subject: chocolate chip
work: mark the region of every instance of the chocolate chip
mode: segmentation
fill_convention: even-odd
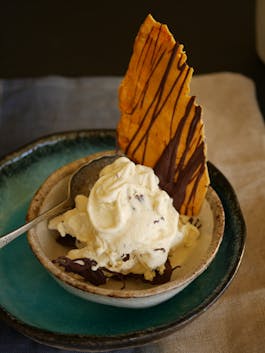
[[[152,251],[161,251],[165,253],[166,252],[165,248],[156,248]]]
[[[123,254],[122,257],[122,261],[125,262],[129,260],[130,258],[130,254]]]
[[[144,200],[144,195],[142,194],[138,195],[140,194],[135,194],[135,198],[140,202],[143,202]]]

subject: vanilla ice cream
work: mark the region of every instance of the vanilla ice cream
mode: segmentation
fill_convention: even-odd
[[[101,170],[99,178],[94,185],[88,197],[81,195],[76,196],[76,207],[53,219],[49,223],[49,228],[58,230],[62,237],[69,234],[76,238],[78,248],[68,252],[67,256],[71,259],[86,258],[96,261],[95,270],[99,267],[124,274],[132,273],[141,274],[148,280],[153,280],[156,271],[163,273],[165,263],[171,250],[191,234],[196,238],[199,230],[186,221],[184,226],[179,220],[179,214],[173,206],[172,200],[167,193],[159,188],[159,180],[151,168],[141,165],[136,165],[126,157],[121,157]]]

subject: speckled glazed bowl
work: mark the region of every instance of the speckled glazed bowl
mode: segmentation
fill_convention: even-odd
[[[78,296],[88,300],[108,305],[131,308],[140,308],[153,306],[167,300],[175,295],[187,286],[203,272],[205,271],[214,258],[217,252],[222,240],[224,229],[224,211],[220,200],[215,191],[210,187],[208,190],[199,218],[202,225],[200,237],[195,248],[183,254],[176,251],[175,257],[180,255],[179,262],[180,267],[173,272],[169,282],[159,285],[153,285],[144,283],[139,280],[133,279],[126,280],[125,289],[119,281],[109,280],[106,285],[99,286],[95,286],[87,281],[78,278],[55,265],[52,261],[58,257],[65,255],[69,249],[56,241],[56,233],[48,229],[46,221],[40,223],[28,232],[28,240],[32,250],[40,262],[57,281],[61,285],[70,292]],[[98,153],[75,161],[62,167],[53,173],[42,185],[36,193],[31,202],[28,212],[27,219],[31,220],[46,210],[57,204],[65,198],[67,194],[67,186],[69,178],[81,165],[101,156],[110,156],[105,160],[106,164],[111,163],[116,157],[115,151],[108,151]],[[99,169],[95,168],[91,176],[92,180],[96,180],[99,172],[103,165],[100,165]]]

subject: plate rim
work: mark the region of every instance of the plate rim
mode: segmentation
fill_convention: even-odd
[[[0,305],[0,318],[9,325],[19,332],[39,343],[62,349],[78,349],[91,352],[133,347],[153,342],[161,339],[181,328],[193,320],[213,305],[229,286],[237,272],[244,253],[246,237],[246,227],[242,212],[235,192],[232,186],[228,180],[218,168],[212,163],[208,161],[208,164],[215,174],[219,174],[229,188],[235,205],[237,210],[237,218],[240,219],[241,231],[241,241],[236,259],[227,276],[227,280],[216,287],[213,292],[188,315],[183,315],[173,322],[153,328],[149,328],[123,334],[111,335],[103,335],[65,334],[36,327],[26,323],[16,317],[7,311]],[[37,150],[48,145],[54,145],[63,140],[74,140],[81,137],[96,137],[100,135],[104,136],[108,135],[115,139],[116,135],[115,129],[82,129],[54,133],[41,137],[8,154],[0,159],[0,174],[5,167],[14,163],[33,153]],[[216,190],[217,195],[220,196]]]

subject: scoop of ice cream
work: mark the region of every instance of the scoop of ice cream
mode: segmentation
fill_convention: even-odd
[[[67,255],[70,259],[87,258],[97,261],[95,268],[102,267],[124,274],[132,273],[143,274],[146,279],[152,280],[157,269],[162,274],[170,250],[182,241],[187,231],[183,232],[179,226],[179,215],[173,206],[172,200],[167,193],[159,188],[159,180],[151,168],[141,165],[136,165],[126,157],[120,157],[113,163],[103,168],[98,179],[91,190],[88,198],[82,195],[77,196],[75,208],[52,220],[49,224],[49,229],[57,229],[61,235],[70,234],[78,240],[80,248],[69,251]]]

